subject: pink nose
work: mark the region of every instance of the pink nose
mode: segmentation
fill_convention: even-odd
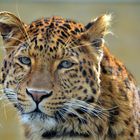
[[[50,97],[52,95],[52,91],[44,90],[40,90],[27,88],[26,90],[27,94],[31,96],[36,103],[39,103],[42,99]]]

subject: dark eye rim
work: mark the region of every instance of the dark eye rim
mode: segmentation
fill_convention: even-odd
[[[30,58],[25,56],[22,56],[18,58],[19,62],[25,65],[26,65],[30,66],[31,64],[31,59]],[[25,61],[28,60],[27,62]],[[25,60],[24,61],[24,59],[25,59]]]
[[[58,68],[59,69],[64,69],[62,68],[66,69],[70,68],[75,64],[69,60],[63,60],[59,63]],[[66,62],[70,63],[71,64],[67,67],[63,66],[63,63]]]

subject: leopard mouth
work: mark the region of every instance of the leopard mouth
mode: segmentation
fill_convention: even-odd
[[[53,117],[46,114],[39,110],[38,107],[36,109],[30,112],[24,113],[23,111],[21,115],[24,116],[22,115],[27,115],[31,116],[30,119],[31,120],[35,120],[36,118],[40,118],[40,121],[43,120],[47,119],[48,117],[53,118]]]
[[[67,125],[68,118],[67,114],[68,112],[63,113],[64,116],[65,113],[66,117],[65,119],[61,114],[58,113],[64,108],[60,108],[62,109],[57,111],[52,115],[54,116],[50,116],[44,113],[40,110],[37,107],[34,111],[27,113],[23,113],[22,116],[23,120],[25,117],[25,122],[27,119],[28,121],[27,123],[31,126],[33,126],[33,130],[34,128],[36,129],[40,132],[39,135],[44,139],[55,139],[68,138],[68,139],[73,137],[74,138],[87,138],[91,136],[91,133],[89,132],[84,132],[80,131],[78,133],[74,126],[73,128],[70,127],[65,127],[65,122]],[[29,118],[26,118],[27,117]]]

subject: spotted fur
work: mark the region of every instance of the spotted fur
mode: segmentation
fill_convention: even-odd
[[[108,15],[104,15],[92,21],[85,26],[80,23],[58,17],[43,18],[35,21],[28,25],[24,23],[14,15],[8,12],[0,12],[0,30],[6,51],[5,57],[3,61],[1,81],[5,94],[8,98],[20,112],[23,124],[25,127],[25,134],[28,140],[45,140],[43,139],[60,140],[62,139],[71,140],[139,140],[140,134],[140,106],[138,89],[134,78],[121,62],[113,56],[107,48],[104,42],[104,36],[109,32],[108,29],[111,17]]]

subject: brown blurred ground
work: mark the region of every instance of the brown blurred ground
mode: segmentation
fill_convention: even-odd
[[[4,3],[0,2],[0,11],[4,10],[12,12],[18,15],[18,12],[22,20],[28,23],[29,23],[37,18],[42,17],[46,17],[54,15],[58,15],[69,18],[74,19],[81,22],[86,23],[97,16],[104,13],[112,13],[113,17],[112,30],[114,32],[114,36],[110,35],[106,37],[107,43],[111,51],[120,59],[125,63],[128,68],[135,76],[139,84],[140,84],[140,26],[139,28],[140,20],[140,3],[96,3],[98,2],[94,3],[93,2],[89,3],[58,3],[60,2],[54,3],[30,3],[22,3],[18,2],[14,3],[15,2]],[[0,49],[0,52],[2,52],[2,49]]]

